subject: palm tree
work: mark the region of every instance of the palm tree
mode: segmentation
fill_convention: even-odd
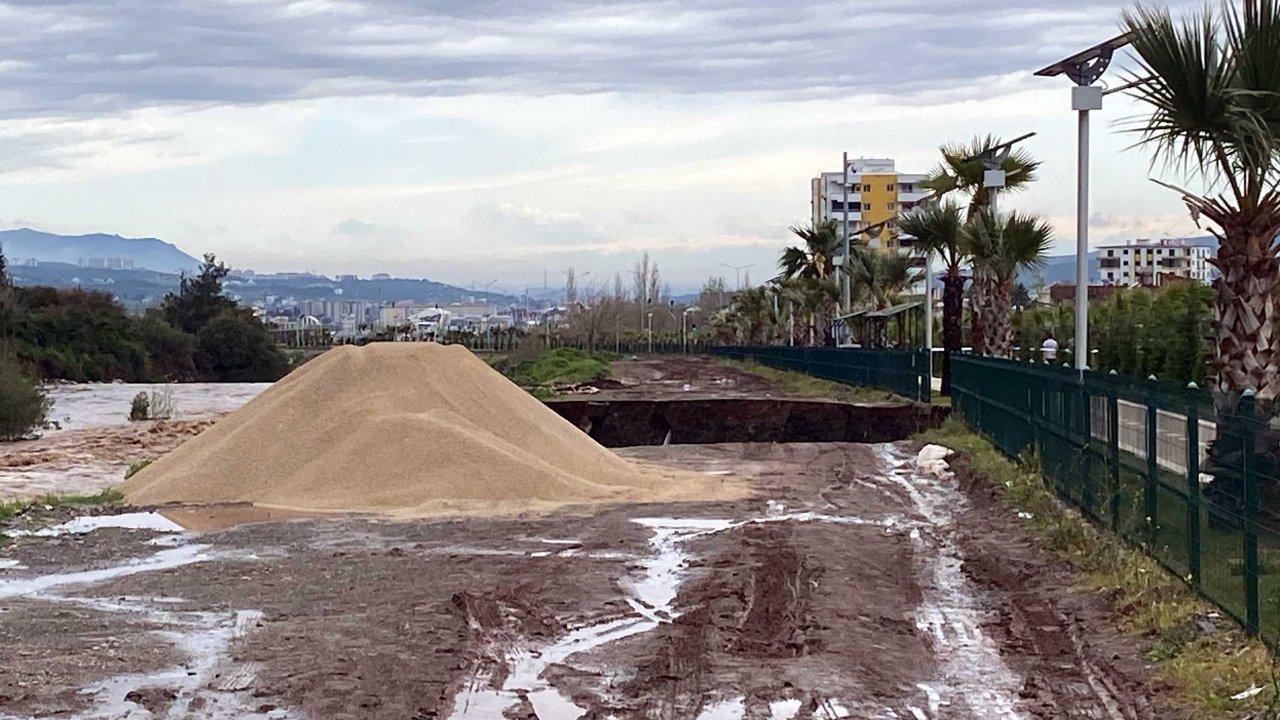
[[[734,320],[739,339],[749,344],[759,344],[767,340],[770,327],[776,324],[774,314],[774,304],[772,294],[767,287],[755,287],[738,292],[730,306],[730,316]]]
[[[943,265],[943,335],[942,394],[950,394],[950,353],[960,351],[962,347],[962,321],[965,278],[962,270],[969,257],[961,240],[965,214],[954,201],[949,200],[942,204],[930,203],[922,205],[900,217],[898,221],[899,231],[917,238],[914,248],[917,253],[927,256],[936,254],[941,258]]]
[[[799,318],[799,323],[795,329],[795,339],[801,344],[814,344],[820,334],[824,344],[830,344],[833,339],[831,329],[831,311],[835,307],[838,296],[838,289],[829,281],[801,277],[779,282],[777,288],[779,303],[789,306],[791,316]]]
[[[801,278],[824,279],[831,277],[834,271],[834,257],[841,247],[841,241],[838,226],[835,220],[828,220],[808,227],[794,226],[789,229],[802,241],[801,247],[789,246],[784,250],[779,261],[780,272],[779,279]]]
[[[862,303],[880,311],[898,303],[902,293],[923,278],[922,271],[913,269],[908,255],[891,252],[884,252],[859,246],[852,249],[847,269],[854,295]],[[886,344],[883,323],[872,328],[874,337],[864,339],[869,345],[882,346]]]
[[[980,317],[983,344],[982,353],[998,357],[1011,356],[1012,332],[1010,317],[1012,291],[1018,270],[1041,268],[1052,242],[1052,229],[1034,214],[1022,213],[998,214],[984,211],[971,219],[964,227],[963,242],[972,260],[975,285],[981,283],[984,295],[982,306],[970,310]]]
[[[1221,402],[1252,389],[1268,405],[1280,395],[1280,338],[1276,330],[1276,304],[1272,291],[1280,273],[1275,240],[1280,227],[1280,92],[1280,4],[1275,0],[1244,0],[1238,3],[1224,3],[1217,14],[1210,8],[1175,22],[1166,9],[1141,7],[1125,13],[1123,24],[1132,33],[1141,68],[1129,94],[1149,107],[1150,115],[1138,119],[1139,144],[1152,148],[1156,159],[1163,159],[1167,167],[1206,181],[1208,191],[1198,194],[1161,182],[1180,193],[1194,220],[1207,219],[1220,243],[1216,258],[1209,261],[1222,273],[1217,284],[1213,323],[1215,346],[1213,364],[1217,371],[1213,389]]]
[[[990,197],[983,186],[985,167],[977,157],[990,150],[1003,144],[1004,140],[992,135],[974,138],[968,143],[951,143],[940,148],[943,159],[922,185],[939,197],[955,191],[970,196],[968,211],[970,218],[989,206]],[[1017,191],[1036,180],[1036,171],[1041,163],[1024,150],[1020,149],[1009,153],[1000,166],[1006,173],[1004,191]]]
[[[856,245],[852,248],[848,271],[853,288],[876,309],[883,309],[897,303],[901,293],[922,279],[922,272],[912,268],[910,256],[893,252],[883,252]]]

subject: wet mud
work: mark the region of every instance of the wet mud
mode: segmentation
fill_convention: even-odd
[[[628,448],[622,454],[697,472],[749,476],[757,496],[736,502],[611,507],[524,518],[388,522],[357,518],[275,520],[204,532],[180,531],[148,514],[88,521],[53,516],[0,551],[0,718],[31,718],[683,718],[1177,718],[1176,708],[1161,708],[1138,642],[1115,633],[1102,600],[1076,592],[1070,570],[1045,558],[984,484],[958,464],[959,478],[922,468],[905,445],[817,444],[696,445]]]

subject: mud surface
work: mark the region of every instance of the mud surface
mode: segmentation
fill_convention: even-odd
[[[204,534],[114,527],[18,536],[0,555],[0,718],[109,718],[640,718],[1167,718],[1175,711],[1157,707],[1137,643],[1113,633],[1100,600],[1075,593],[1069,571],[1046,561],[982,484],[935,477],[918,469],[904,446],[840,444],[635,447],[622,454],[701,472],[749,476],[758,496],[731,503],[630,506],[530,518],[391,523],[355,518],[257,523]]]
[[[698,397],[779,398],[790,396],[775,384],[758,375],[721,363],[710,357],[691,355],[666,355],[662,356],[630,357],[613,362],[611,380],[599,383],[599,398],[629,398],[660,399],[670,397]]]

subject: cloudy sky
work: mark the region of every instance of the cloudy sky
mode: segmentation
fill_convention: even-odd
[[[1064,252],[1074,238],[1074,123],[1067,81],[1034,78],[1033,69],[1116,34],[1123,3],[1094,0],[933,0],[590,2],[586,0],[324,0],[0,1],[0,226],[161,237],[194,254],[213,250],[237,268],[368,273],[386,271],[465,284],[495,280],[508,291],[558,280],[566,266],[589,272],[588,284],[624,270],[647,248],[675,288],[692,287],[730,265],[750,265],[753,279],[769,276],[789,225],[808,221],[808,178],[839,167],[840,153],[897,159],[900,170],[925,172],[935,164],[938,144],[982,134],[1040,133],[1027,147],[1046,162],[1040,183],[1013,202],[1053,219]],[[1149,160],[1122,128],[1138,109],[1116,94],[1094,121],[1093,235],[1096,241],[1195,231],[1175,197],[1149,182]]]

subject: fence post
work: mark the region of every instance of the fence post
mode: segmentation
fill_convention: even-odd
[[[1260,626],[1260,616],[1258,582],[1258,533],[1259,499],[1254,454],[1255,447],[1254,428],[1256,408],[1254,391],[1250,389],[1244,392],[1240,401],[1241,427],[1243,431],[1241,471],[1243,476],[1244,514],[1242,530],[1246,617],[1246,631],[1256,635]]]
[[[1080,428],[1083,434],[1083,467],[1081,500],[1087,516],[1096,517],[1095,502],[1093,488],[1094,450],[1092,432],[1092,402],[1085,376],[1085,371],[1079,373],[1078,411],[1081,424]]]
[[[1120,532],[1120,506],[1119,437],[1119,424],[1118,399],[1115,389],[1114,380],[1117,373],[1113,369],[1109,374],[1109,380],[1107,393],[1108,411],[1108,436],[1107,461],[1111,492],[1110,511],[1110,517],[1111,527],[1114,532]]]
[[[1192,586],[1199,589],[1201,582],[1201,543],[1200,506],[1198,416],[1198,386],[1193,381],[1187,385],[1187,405],[1185,434],[1187,447],[1186,457],[1187,525],[1187,546],[1189,570]]]
[[[1144,515],[1146,519],[1145,543],[1148,553],[1154,553],[1156,545],[1158,507],[1157,487],[1158,479],[1158,417],[1154,384],[1158,379],[1152,374],[1147,380],[1153,384],[1147,391],[1146,414],[1146,462],[1147,469],[1144,487]]]

